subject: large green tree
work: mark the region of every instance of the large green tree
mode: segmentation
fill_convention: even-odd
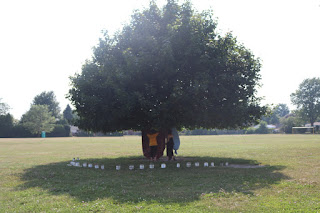
[[[294,105],[296,105],[300,115],[304,118],[306,118],[311,124],[312,127],[314,123],[320,115],[320,78],[312,78],[310,79],[306,79],[300,84],[298,90],[297,88],[296,92],[291,94],[291,100]]]
[[[254,55],[234,38],[231,33],[220,35],[216,29],[217,23],[210,11],[200,13],[194,10],[189,2],[179,5],[175,0],[168,0],[166,5],[160,10],[152,0],[146,10],[134,12],[130,23],[112,37],[106,33],[94,50],[93,58],[83,65],[81,74],[77,74],[71,78],[72,86],[69,92],[69,97],[75,107],[78,114],[80,127],[87,130],[108,132],[126,129],[140,130],[153,128],[158,129],[175,127],[198,128],[235,128],[251,125],[264,114],[265,108],[260,106],[260,100],[256,95],[256,90],[260,77],[260,62]]]
[[[49,110],[55,118],[60,118],[60,110],[59,103],[56,99],[56,97],[53,91],[48,91],[50,92],[43,92],[35,97],[32,103],[34,105],[47,105]]]
[[[46,105],[31,105],[31,106],[30,110],[23,115],[21,119],[21,122],[23,126],[33,134],[35,134],[40,135],[42,131],[48,132],[48,133],[52,131],[54,129],[55,119],[50,112],[48,106]]]

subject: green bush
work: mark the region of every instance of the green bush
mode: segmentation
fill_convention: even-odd
[[[21,138],[36,137],[40,137],[29,132],[24,126],[20,125],[22,124],[17,124],[17,125],[13,127],[12,133],[12,137],[17,138]]]
[[[267,122],[263,121],[261,121],[259,125],[259,126],[255,131],[256,134],[268,134],[269,132],[267,126]]]
[[[255,131],[256,129],[252,127],[249,127],[245,133],[246,134],[255,134]]]
[[[13,117],[12,115],[8,113],[9,114],[4,115],[0,115],[0,138],[12,137],[12,131],[14,126],[14,122]]]
[[[292,133],[292,127],[296,127],[303,126],[303,122],[301,122],[301,120],[299,118],[295,117],[290,117],[286,118],[282,118],[280,121],[282,126],[281,129],[284,132],[290,134]],[[304,130],[298,130],[301,131],[306,131]],[[298,132],[301,133],[303,132]]]
[[[46,134],[47,137],[69,137],[70,135],[70,126],[68,125],[56,124],[52,132]]]

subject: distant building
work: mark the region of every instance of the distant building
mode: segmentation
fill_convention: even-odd
[[[268,124],[266,127],[269,129],[276,129],[276,125]],[[256,129],[260,127],[260,124],[257,125],[253,127]]]
[[[74,136],[78,133],[79,129],[77,126],[73,126],[71,125],[70,127],[70,131],[72,135],[73,136]]]
[[[318,127],[316,126],[320,127],[320,122],[314,122],[314,127]],[[309,124],[305,124],[305,127],[311,127],[311,126],[310,122]]]
[[[275,129],[277,127],[275,126],[277,125],[269,124],[267,126],[268,129]]]

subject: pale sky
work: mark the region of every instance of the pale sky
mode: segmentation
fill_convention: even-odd
[[[0,98],[11,107],[10,112],[18,119],[28,110],[34,97],[44,91],[54,91],[62,111],[69,102],[65,97],[70,87],[68,77],[81,70],[81,65],[92,56],[92,47],[96,45],[101,34],[101,30],[106,29],[112,33],[120,29],[123,24],[128,22],[133,10],[141,8],[148,5],[149,0],[53,0],[0,0]],[[263,104],[273,104],[284,103],[289,105],[290,109],[294,109],[290,101],[290,94],[296,90],[304,78],[320,77],[320,0],[193,0],[194,7],[200,11],[211,8],[219,22],[218,28],[223,32],[232,31],[234,36],[257,56],[261,58],[263,66],[261,72],[263,85],[259,90],[259,96],[264,96]],[[162,0],[157,3],[162,6],[166,0]]]

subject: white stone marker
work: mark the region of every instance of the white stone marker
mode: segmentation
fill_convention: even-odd
[[[87,167],[87,163],[85,161],[83,164],[83,167]]]
[[[151,163],[149,166],[150,169],[154,169],[154,164]]]
[[[105,169],[104,165],[101,165],[101,169],[104,170]]]
[[[99,165],[95,165],[95,169],[99,169]]]
[[[227,162],[226,161],[225,166],[229,166],[229,163]]]
[[[179,168],[180,168],[180,163],[177,163],[176,167]]]
[[[186,165],[188,168],[191,167],[191,162],[187,162]]]
[[[212,167],[215,167],[214,161],[213,163],[212,161],[210,166]]]
[[[199,162],[195,162],[195,167],[199,167]]]
[[[143,170],[144,168],[144,164],[140,164],[140,170]]]
[[[92,168],[93,166],[90,162],[88,165],[89,168]]]
[[[166,164],[164,163],[162,163],[161,166],[161,168],[164,168],[162,169],[166,168]]]
[[[133,170],[134,169],[134,165],[129,165],[129,170]]]
[[[116,170],[120,170],[121,168],[121,166],[120,165],[116,165]]]
[[[209,163],[208,165],[208,162],[204,162],[204,167],[208,167]]]

